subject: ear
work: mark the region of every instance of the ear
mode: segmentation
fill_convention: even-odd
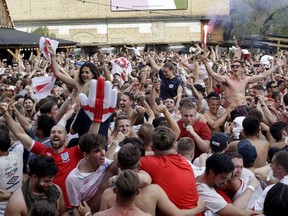
[[[140,193],[140,189],[138,187],[136,194],[137,195],[141,194]]]
[[[209,171],[209,175],[211,176],[215,176],[215,174],[213,170],[211,168]]]
[[[117,188],[115,187],[113,187],[113,191],[116,195],[117,191]]]
[[[89,159],[89,155],[85,152],[82,152],[83,156],[85,159]]]

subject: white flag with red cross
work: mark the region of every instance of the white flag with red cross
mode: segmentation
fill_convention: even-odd
[[[94,79],[90,81],[90,86],[88,98],[85,94],[81,93],[79,95],[79,100],[85,112],[89,117],[92,121],[102,123],[100,122],[105,122],[111,115],[114,111],[117,103],[117,91],[116,89],[112,89],[112,85],[110,81],[105,81],[103,77],[99,77],[98,80],[94,80]]]

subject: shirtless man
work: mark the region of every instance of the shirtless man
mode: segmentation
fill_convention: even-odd
[[[163,214],[168,215],[175,215],[179,216],[184,215],[195,215],[203,211],[205,207],[204,203],[198,200],[197,207],[187,210],[180,210],[170,201],[165,192],[159,185],[155,184],[151,184],[147,186],[140,188],[140,194],[136,197],[135,202],[136,206],[146,212],[150,213],[151,215],[155,215],[156,206],[160,209]],[[139,173],[140,163],[140,157],[141,153],[135,145],[131,144],[124,144],[118,153],[118,164],[121,170],[127,170],[129,169]],[[117,204],[117,196],[113,192],[114,188],[107,188],[104,192],[101,198],[101,206],[100,210],[108,209],[115,205],[115,201]]]
[[[219,94],[215,92],[210,92],[207,97],[209,110],[207,110],[204,114],[207,120],[207,123],[210,129],[212,134],[216,132],[221,132],[225,122],[227,118],[231,112],[232,111],[232,107],[230,106],[225,110],[224,108],[220,106],[220,98]]]
[[[257,158],[255,162],[254,167],[257,168],[265,166],[268,156],[268,152],[270,145],[268,141],[267,140],[263,140],[258,138],[258,134],[260,133],[260,123],[258,119],[253,116],[249,116],[244,119],[242,124],[243,126],[243,131],[246,137],[246,139],[250,141],[252,145],[256,148],[257,154]],[[237,148],[239,141],[234,141],[229,144],[227,152],[228,151],[232,151],[237,152]]]
[[[140,209],[135,205],[135,200],[137,196],[138,194],[139,196],[139,189],[140,183],[139,178],[135,172],[131,170],[123,170],[119,175],[116,181],[115,187],[113,188],[113,192],[116,193],[116,201],[115,205],[111,208],[94,214],[93,216],[100,216],[123,215],[127,215],[148,216],[152,214],[146,213]],[[84,215],[89,216],[93,215],[92,214],[88,212]]]
[[[234,60],[231,65],[232,74],[231,76],[227,75],[221,75],[213,71],[213,69],[209,66],[207,57],[204,58],[204,63],[207,71],[210,76],[223,85],[226,98],[228,105],[232,104],[235,108],[231,113],[231,119],[233,120],[239,116],[247,116],[249,110],[246,99],[245,94],[245,90],[247,85],[256,82],[265,78],[269,76],[279,68],[279,67],[283,67],[284,63],[281,59],[277,60],[276,65],[272,69],[264,71],[263,73],[256,75],[247,77],[244,70],[243,63],[239,60]],[[206,52],[205,55],[206,57]]]

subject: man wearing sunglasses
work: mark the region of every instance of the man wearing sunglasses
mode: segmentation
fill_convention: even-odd
[[[243,64],[239,59],[232,61],[231,68],[232,75],[221,75],[213,71],[213,69],[209,66],[206,51],[203,60],[207,71],[209,75],[219,83],[223,85],[226,97],[226,101],[228,105],[233,105],[234,109],[231,113],[231,119],[233,120],[239,116],[247,116],[249,111],[249,106],[248,108],[245,95],[245,91],[248,84],[254,83],[267,77],[274,72],[278,70],[278,68],[283,66],[284,62],[280,59],[277,60],[274,67],[273,66],[270,70],[266,70],[262,73],[257,75],[251,76],[246,76]]]

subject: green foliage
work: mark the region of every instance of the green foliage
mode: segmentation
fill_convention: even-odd
[[[286,36],[288,32],[288,18],[287,14],[288,10],[288,2],[285,0],[276,0],[272,1],[268,0],[231,0],[230,5],[230,15],[228,19],[225,23],[226,36],[227,34],[231,39],[234,35],[238,40],[242,40],[245,36],[256,35],[264,35],[271,34],[284,35]]]
[[[54,38],[57,36],[53,33],[49,33],[49,29],[45,26],[43,27],[39,27],[36,29],[31,31],[31,33],[39,35],[46,37],[53,37],[51,38],[55,37]]]

